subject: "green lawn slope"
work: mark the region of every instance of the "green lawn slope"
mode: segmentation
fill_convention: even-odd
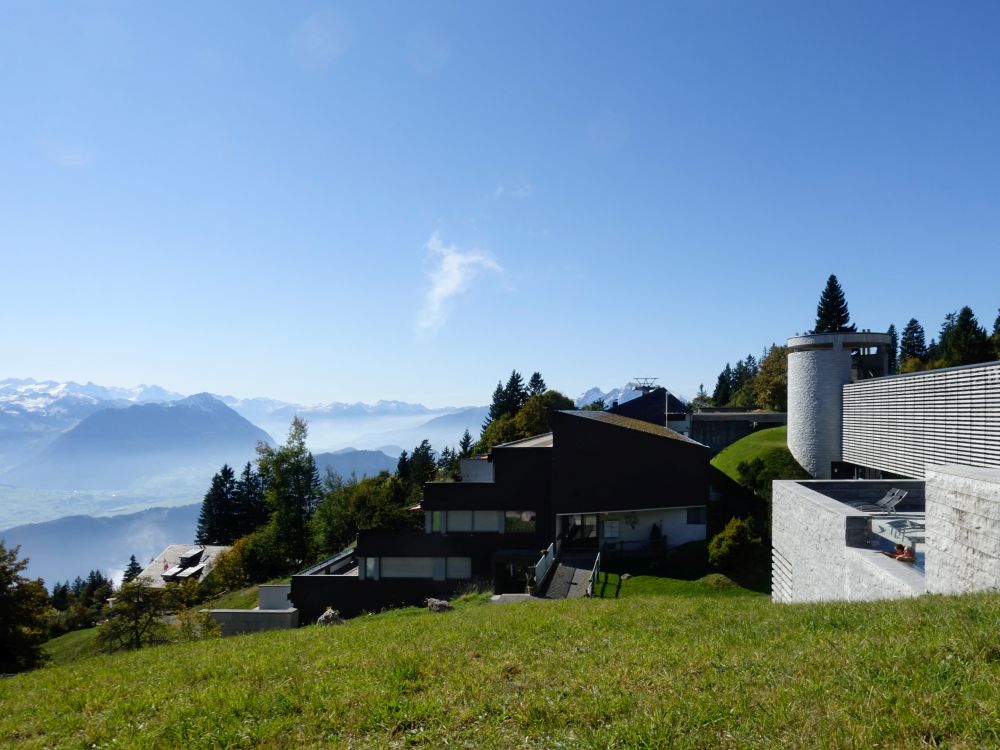
[[[787,451],[787,426],[780,426],[756,431],[732,444],[723,450],[711,460],[711,464],[735,481],[739,481],[737,467],[742,462],[749,462],[756,458],[763,458],[767,454],[775,450],[782,450]]]
[[[51,664],[56,665],[68,664],[92,657],[98,653],[96,641],[97,628],[88,628],[80,630],[72,631],[47,641],[42,648],[49,658]]]
[[[342,626],[281,631],[104,656],[0,680],[0,742],[4,747],[253,748],[442,748],[760,748],[980,748],[1000,745],[1000,596],[933,597],[867,604],[775,605],[765,596],[711,596],[702,591],[653,596],[654,583],[625,581],[620,599],[587,599],[492,605],[475,598],[442,615],[412,608],[355,619]],[[705,580],[701,587],[730,589],[726,582]]]

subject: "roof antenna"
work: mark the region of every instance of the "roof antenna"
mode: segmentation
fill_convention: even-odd
[[[653,377],[635,377],[633,380],[639,390],[644,394],[647,394],[656,387],[653,385],[657,378]]]

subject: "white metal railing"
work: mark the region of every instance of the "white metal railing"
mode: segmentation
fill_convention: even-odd
[[[593,597],[594,588],[600,573],[601,556],[600,551],[597,555],[592,572],[587,584],[586,593],[587,597]]]
[[[557,552],[555,542],[548,546],[539,560],[534,567],[534,576],[536,584],[540,584],[550,569],[555,559]]]

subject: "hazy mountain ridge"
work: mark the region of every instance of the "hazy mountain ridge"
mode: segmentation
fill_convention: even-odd
[[[207,394],[198,394],[178,401],[141,404],[119,409],[106,409],[95,412],[58,437],[39,454],[4,474],[3,481],[20,486],[62,489],[127,489],[162,478],[192,484],[191,489],[202,491],[212,474],[224,461],[236,465],[254,458],[257,441],[273,443],[273,438],[221,402]]]
[[[55,582],[85,575],[94,568],[112,577],[120,576],[132,553],[143,566],[169,543],[193,543],[200,507],[199,503],[171,508],[153,508],[130,514],[104,517],[84,516],[68,516],[56,520],[10,528],[0,534],[8,547],[21,545],[20,556],[29,558],[27,574],[32,577],[42,577],[50,590]]]

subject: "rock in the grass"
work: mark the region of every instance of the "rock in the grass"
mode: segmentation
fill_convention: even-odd
[[[327,607],[325,611],[317,620],[317,625],[336,625],[343,624],[344,621],[339,614],[339,611],[334,610],[330,607]]]
[[[445,612],[453,609],[453,606],[448,601],[434,598],[429,598],[425,601],[430,612]]]
[[[629,580],[632,576],[628,573],[626,573],[620,576],[621,581],[625,581]]]

